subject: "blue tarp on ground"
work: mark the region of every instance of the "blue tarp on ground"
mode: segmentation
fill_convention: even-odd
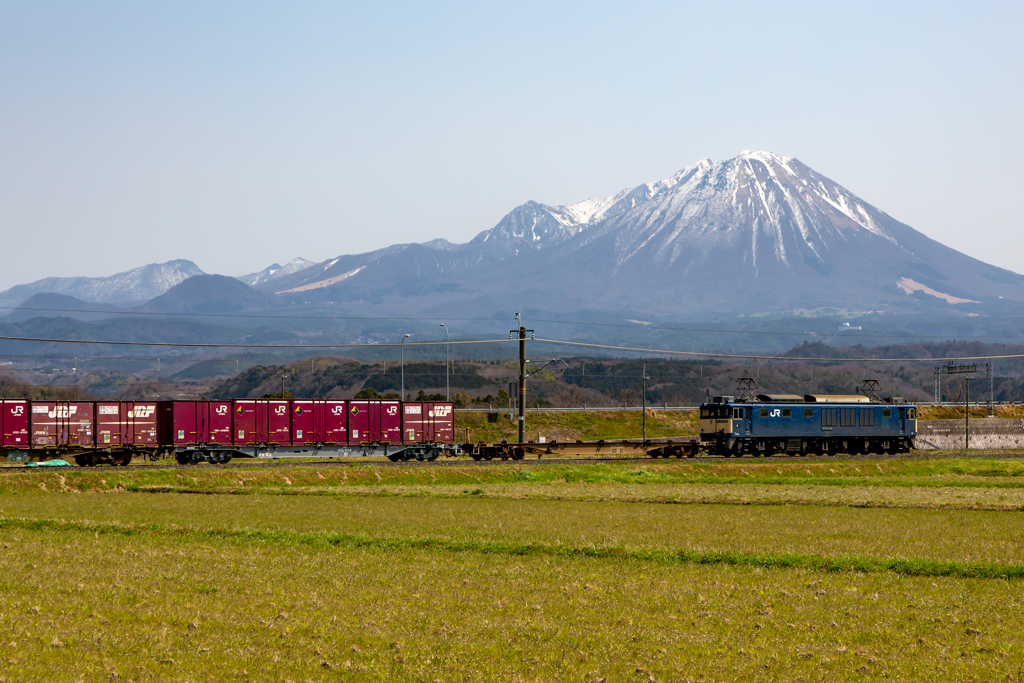
[[[28,463],[24,466],[29,467],[58,467],[71,466],[71,464],[61,459],[52,460],[43,462],[38,462]]]

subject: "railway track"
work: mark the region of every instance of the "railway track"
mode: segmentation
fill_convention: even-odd
[[[173,462],[117,466],[82,467],[76,466],[62,467],[57,470],[46,467],[4,467],[1,472],[104,471],[121,471],[176,470],[195,471],[205,469],[240,469],[319,468],[354,467],[396,467],[400,468],[537,466],[575,464],[592,464],[629,462],[658,464],[664,461],[646,456],[568,457],[562,456],[535,458],[537,459],[479,461],[463,457],[429,462],[411,461],[392,462],[384,458],[294,462],[287,459],[273,459],[253,461],[234,460],[226,464],[181,465]],[[755,458],[747,457],[735,460],[714,456],[698,456],[690,458],[671,459],[666,462],[717,463],[743,462],[748,463],[798,461],[802,462],[849,461],[883,461],[964,458],[1024,459],[1024,452],[988,451],[972,451],[934,453],[920,452],[905,454],[828,455],[780,455]]]

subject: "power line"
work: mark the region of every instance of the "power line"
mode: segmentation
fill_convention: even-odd
[[[725,358],[733,359],[818,362],[842,363],[863,362],[926,362],[930,363],[954,360],[974,360],[1024,358],[1024,353],[1014,354],[946,357],[911,358],[876,358],[842,359],[819,357],[797,357],[764,355],[730,354],[684,351],[664,350],[559,340],[537,338],[531,341],[556,344],[560,345],[645,353],[657,355],[672,355],[690,357]]]
[[[380,348],[401,346],[396,342],[371,343],[326,344],[318,345],[294,344],[256,344],[210,343],[156,342],[115,341],[103,340],[85,340],[0,336],[0,341],[13,341],[51,343],[86,344],[124,346],[170,347],[175,348],[249,348],[272,349],[310,349],[349,348]],[[490,339],[484,340],[443,341],[431,342],[411,342],[405,346],[438,346],[448,344],[457,344],[462,345],[473,344],[509,343],[510,339]]]

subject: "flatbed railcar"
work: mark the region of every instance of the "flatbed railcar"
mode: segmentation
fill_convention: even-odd
[[[278,458],[285,457],[338,457],[379,455],[394,460],[434,460],[442,454],[453,455],[458,451],[454,438],[454,408],[449,402],[408,402],[382,400],[260,399],[166,401],[32,401],[20,399],[0,399],[0,454],[9,462],[71,458],[81,466],[101,464],[128,465],[135,456],[156,458],[175,457],[179,463],[225,463],[236,457]]]
[[[874,399],[865,395],[820,395],[761,394],[738,401],[733,396],[721,396],[700,406],[700,432],[701,450],[710,454],[731,457],[747,455],[759,456],[777,454],[806,455],[881,453],[907,453],[913,448],[917,430],[917,407],[898,398]]]

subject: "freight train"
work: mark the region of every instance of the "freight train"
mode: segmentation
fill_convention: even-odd
[[[732,396],[717,397],[700,407],[701,450],[710,454],[727,456],[787,454],[886,453],[907,453],[913,448],[917,430],[917,408],[900,398],[874,399],[865,395],[818,395],[760,394],[738,401]]]
[[[81,466],[104,464],[128,465],[134,456],[155,458],[173,455],[181,464],[202,462],[223,463],[235,457],[383,455],[392,460],[435,460],[441,453],[455,455],[453,403],[374,400],[257,399],[161,401],[35,401],[0,398],[0,450],[10,462],[71,457]]]
[[[528,454],[648,455],[652,457],[692,457],[701,453],[728,457],[782,454],[905,453],[913,448],[917,430],[917,407],[898,398],[874,399],[864,395],[805,395],[760,394],[752,397],[719,396],[700,406],[700,440],[685,437],[676,439],[509,443],[456,443],[453,403],[376,400],[260,399],[159,401],[34,401],[0,398],[0,454],[10,462],[71,457],[81,466],[100,464],[126,465],[136,456],[155,458],[174,456],[181,464],[224,463],[235,457],[305,457],[384,456],[393,461],[428,460],[461,454],[477,459],[522,459]]]

